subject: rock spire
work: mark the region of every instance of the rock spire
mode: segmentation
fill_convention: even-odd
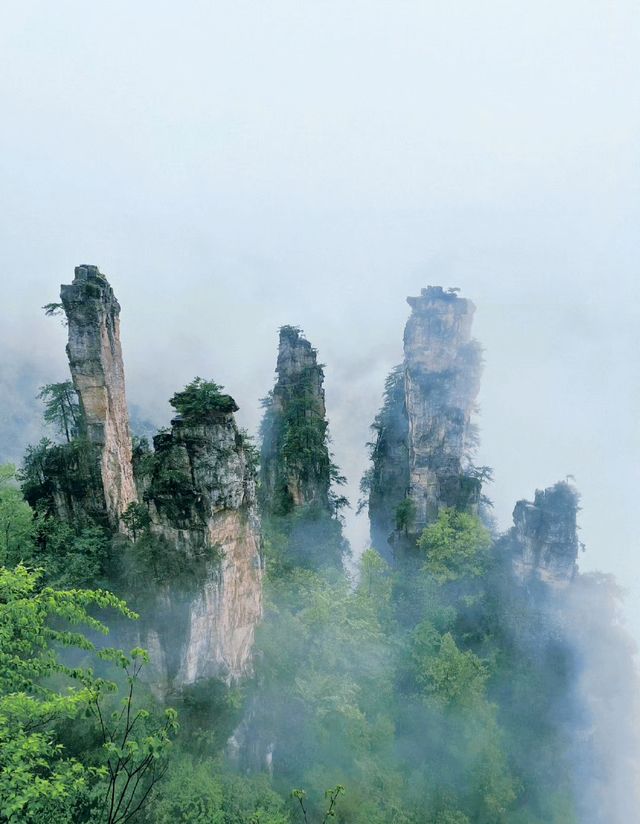
[[[572,582],[577,573],[577,558],[580,545],[577,535],[578,492],[565,481],[543,490],[536,490],[533,503],[522,499],[516,503],[513,513],[514,524],[507,537],[511,552],[514,572],[519,582],[529,585],[539,583],[550,585],[553,589],[560,589]]]
[[[68,322],[68,336],[67,353],[74,385],[78,393],[87,437],[97,450],[106,511],[109,521],[113,527],[117,527],[120,517],[129,504],[136,500],[136,491],[133,477],[131,443],[119,325],[120,306],[107,279],[95,265],[76,266],[73,284],[61,286],[61,299]]]
[[[385,554],[389,554],[388,540],[393,546],[400,538],[413,540],[427,524],[433,521],[444,506],[474,511],[479,503],[480,481],[468,460],[474,444],[474,429],[471,420],[479,387],[481,364],[480,346],[470,336],[475,307],[472,302],[458,296],[457,290],[429,286],[419,296],[406,298],[412,310],[404,331],[404,359],[402,365],[394,370],[387,381],[383,406],[373,426],[376,435],[372,448],[373,466],[366,478],[373,543]]]
[[[211,677],[233,680],[245,675],[250,668],[255,627],[262,616],[262,570],[260,525],[257,511],[254,467],[249,448],[237,427],[232,409],[238,409],[231,398],[226,409],[198,421],[179,416],[172,421],[171,430],[154,437],[154,454],[137,456],[136,476],[151,517],[150,531],[156,551],[166,554],[168,562],[149,612],[153,616],[163,615],[160,624],[154,616],[141,642],[151,649],[158,682],[164,691],[176,690]]]
[[[265,508],[275,514],[286,514],[296,507],[315,505],[328,510],[331,481],[331,461],[327,441],[327,426],[322,366],[318,364],[316,351],[296,327],[285,326],[280,329],[276,371],[277,380],[271,394],[265,402],[266,410],[262,428],[262,497]]]

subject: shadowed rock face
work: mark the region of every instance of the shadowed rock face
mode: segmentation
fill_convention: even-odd
[[[372,544],[390,560],[392,557],[389,539],[396,527],[396,509],[405,498],[409,489],[409,426],[405,402],[405,381],[404,366],[396,368],[387,379],[383,406],[377,417],[373,427],[376,433],[373,448],[368,507],[370,523]]]
[[[280,330],[279,345],[276,370],[277,380],[269,401],[262,429],[262,452],[261,465],[264,508],[282,515],[294,507],[315,504],[329,510],[330,468],[331,463],[325,435],[327,428],[323,369],[317,362],[317,352],[295,327],[285,326]]]
[[[79,396],[88,438],[98,451],[100,471],[107,516],[112,526],[117,527],[122,513],[136,497],[132,466],[131,444],[119,326],[120,307],[107,280],[95,266],[76,266],[73,284],[61,286],[61,298],[67,318],[69,334],[67,350],[72,378]]]
[[[514,525],[509,534],[515,575],[523,583],[544,583],[560,589],[573,580],[577,572],[577,558],[579,547],[576,522],[578,507],[578,493],[566,482],[559,482],[552,487],[536,491],[533,503],[523,500],[517,502],[513,514]]]
[[[412,310],[404,331],[404,362],[388,378],[384,405],[374,425],[377,435],[372,454],[373,465],[370,481],[369,512],[374,545],[388,555],[386,544],[415,539],[426,525],[434,520],[442,508],[449,507],[475,511],[479,502],[480,482],[470,471],[469,457],[473,444],[471,418],[479,388],[481,365],[480,347],[470,336],[475,307],[471,301],[458,297],[455,290],[446,291],[439,287],[428,287],[417,297],[406,298]],[[397,524],[396,514],[401,503],[409,514],[400,534]]]

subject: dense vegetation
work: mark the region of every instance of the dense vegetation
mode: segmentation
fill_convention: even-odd
[[[232,397],[220,391],[224,388],[213,381],[207,381],[197,376],[193,381],[182,390],[173,395],[170,402],[184,420],[193,423],[206,422],[212,415],[236,412],[238,408]]]
[[[330,565],[340,568],[348,548],[342,534],[341,511],[350,504],[340,490],[346,480],[333,460],[324,406],[323,381],[323,367],[315,362],[315,352],[296,327],[285,326],[280,329],[281,338],[301,347],[303,353],[313,355],[300,366],[286,375],[286,379],[280,377],[275,387],[262,402],[265,411],[260,430],[261,450],[259,495],[266,543],[273,548],[271,562],[284,571],[299,567],[314,569]]]
[[[574,821],[566,742],[554,723],[569,688],[569,655],[560,643],[547,652],[543,641],[535,651],[527,639],[542,639],[554,628],[524,600],[509,596],[509,575],[499,556],[491,551],[492,538],[476,517],[445,509],[437,522],[424,531],[415,556],[393,571],[374,549],[363,554],[355,587],[346,574],[330,570],[284,569],[276,562],[268,583],[269,609],[258,638],[259,660],[245,735],[253,750],[244,766],[256,770],[272,742],[277,742],[272,755],[273,785],[284,794],[289,786],[308,786],[310,802],[320,814],[323,789],[341,782],[347,787],[336,817],[343,822],[436,822],[443,824],[517,822],[532,824]]]
[[[232,717],[239,723],[240,751],[235,760],[226,758],[224,741],[207,738],[193,752],[194,708],[182,708],[189,737],[176,737],[165,778],[150,792],[145,815],[149,821],[256,822],[275,824],[298,820],[303,813],[290,789],[305,787],[308,820],[320,820],[325,810],[324,790],[342,784],[347,788],[333,809],[339,822],[389,822],[571,822],[571,791],[561,735],[553,724],[557,697],[564,695],[562,649],[546,664],[519,640],[525,626],[529,637],[540,635],[542,617],[506,595],[505,571],[491,550],[489,534],[473,516],[447,511],[423,533],[416,558],[407,567],[392,571],[373,549],[363,554],[356,586],[336,567],[312,570],[279,563],[276,544],[270,546],[267,614],[258,636],[254,682],[218,701],[219,721],[199,706],[199,714],[214,726],[228,724],[228,700],[236,704]],[[3,639],[1,715],[5,731],[0,746],[0,792],[15,800],[11,821],[35,821],[44,809],[55,808],[58,821],[90,821],[107,779],[111,746],[100,741],[97,722],[86,716],[92,701],[111,699],[113,689],[92,674],[84,660],[94,645],[73,630],[73,638],[47,624],[49,612],[75,624],[82,619],[96,629],[86,607],[94,602],[123,611],[125,605],[104,593],[46,588],[41,575],[19,566],[2,570],[1,616]],[[39,557],[34,538],[37,522],[6,474],[1,497],[4,560],[15,563],[18,544],[32,564]],[[50,649],[79,645],[83,658],[70,664]],[[135,748],[155,746],[170,734],[144,731]],[[58,679],[48,686],[53,673],[77,684],[70,693]],[[33,635],[16,637],[15,626],[27,621]],[[122,663],[126,659],[102,651],[99,657]],[[153,720],[162,714],[145,695]],[[25,671],[14,670],[17,660],[27,660]]]
[[[129,657],[116,649],[98,648],[90,637],[76,628],[82,624],[94,634],[109,631],[93,614],[97,608],[114,610],[130,618],[136,617],[121,600],[101,590],[59,590],[41,585],[40,573],[19,565],[14,569],[0,568],[0,811],[0,822],[99,821],[121,824],[134,818],[165,771],[167,750],[177,725],[174,710],[147,710],[138,698],[139,676],[147,654],[134,649]],[[94,674],[95,665],[111,678]],[[117,698],[119,681],[123,698]]]
[[[12,466],[0,473],[0,822],[138,822],[222,824],[318,824],[332,820],[349,824],[565,824],[576,821],[562,717],[572,676],[572,659],[550,617],[512,585],[509,566],[480,519],[467,512],[446,508],[393,569],[373,548],[364,553],[353,576],[339,563],[344,547],[339,518],[331,505],[314,521],[307,507],[277,506],[263,518],[266,541],[265,618],[258,632],[253,679],[233,687],[209,681],[161,705],[141,679],[146,656],[140,649],[128,654],[104,647],[105,625],[136,619],[124,602],[104,589],[118,583],[113,561],[115,539],[98,519],[73,515],[62,519],[52,510],[46,472],[39,476],[32,449],[21,477],[29,502],[23,497]],[[131,607],[144,612],[149,581],[179,577],[170,548],[163,554],[147,540],[149,519],[143,503],[127,510]],[[171,400],[179,412],[194,422],[228,408],[215,383],[195,381]],[[284,444],[299,444],[289,459],[299,461],[302,441],[317,452],[325,476],[326,432],[302,414],[286,418]],[[66,444],[68,417],[52,416],[65,442],[39,447],[38,460],[53,450],[79,449],[81,426]],[[412,512],[396,508],[396,528],[407,528]],[[45,399],[67,404],[68,396],[47,394]],[[56,476],[64,490],[64,464]],[[143,448],[137,459],[151,461]]]

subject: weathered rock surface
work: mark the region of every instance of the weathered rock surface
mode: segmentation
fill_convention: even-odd
[[[173,554],[174,575],[160,584],[150,614],[161,616],[160,621],[153,619],[147,633],[147,641],[156,651],[153,657],[158,681],[164,691],[179,689],[206,678],[236,679],[250,671],[254,631],[262,613],[262,572],[260,526],[256,508],[255,475],[232,413],[221,413],[196,424],[175,418],[171,432],[156,436],[151,477],[140,479],[141,492],[148,503],[152,521],[151,532],[155,540]]]
[[[68,322],[69,335],[67,349],[72,378],[79,397],[88,439],[97,449],[106,512],[112,527],[118,527],[120,517],[129,504],[137,498],[132,468],[131,442],[119,326],[120,307],[107,280],[95,266],[76,266],[73,284],[61,286],[61,298]]]
[[[295,507],[316,504],[328,510],[331,479],[331,463],[326,438],[327,423],[323,383],[324,375],[322,367],[318,364],[316,351],[296,327],[284,326],[280,331],[276,371],[277,381],[268,401],[262,429],[262,445],[261,464],[263,500],[266,509],[283,514]]]
[[[94,266],[78,266],[73,283],[60,289],[69,329],[68,354],[72,377],[80,400],[85,438],[64,448],[60,454],[65,463],[49,481],[58,516],[70,520],[81,514],[109,524],[114,533],[120,530],[115,557],[115,586],[124,589],[143,615],[138,627],[139,642],[150,650],[155,689],[164,694],[207,678],[237,679],[250,669],[254,630],[262,612],[261,536],[256,504],[255,471],[234,418],[235,402],[229,397],[227,406],[196,423],[176,417],[170,430],[155,437],[153,451],[137,457],[134,470],[119,327],[120,307],[105,276]],[[130,503],[138,501],[146,503],[146,536],[132,545],[130,532],[123,530],[121,517]],[[76,462],[83,475],[75,490],[68,477]]]
[[[480,483],[471,470],[469,458],[475,436],[471,421],[479,388],[481,365],[480,347],[471,337],[471,326],[475,308],[471,301],[458,297],[455,290],[444,290],[440,287],[427,287],[419,296],[406,299],[413,310],[404,332],[404,363],[388,378],[384,407],[373,425],[377,435],[372,454],[373,466],[369,482],[369,510],[373,539],[383,552],[382,537],[386,532],[386,539],[395,528],[397,507],[406,500],[408,513],[403,529],[407,536],[415,536],[446,507],[474,510],[479,503]]]
[[[560,482],[551,487],[536,491],[533,503],[523,500],[517,501],[513,514],[514,525],[507,536],[512,556],[514,573],[521,583],[543,583],[555,588],[563,588],[573,581],[577,573],[577,556],[580,545],[577,534],[578,493],[567,482]]]
[[[404,337],[405,365],[405,400],[409,425],[409,494],[415,505],[415,531],[419,531],[436,517],[442,507],[456,506],[463,507],[468,503],[468,492],[474,495],[475,489],[466,489],[465,462],[469,449],[471,416],[479,389],[480,361],[479,345],[471,339],[471,327],[475,307],[470,301],[436,287],[428,287],[416,298],[407,298],[413,311],[406,325]]]

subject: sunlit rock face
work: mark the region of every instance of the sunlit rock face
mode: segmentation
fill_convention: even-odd
[[[116,553],[125,573],[120,585],[128,591],[127,573],[134,569],[141,580],[133,589],[140,604],[139,642],[150,650],[155,689],[163,694],[211,677],[236,680],[250,670],[254,630],[262,611],[260,527],[256,507],[255,472],[234,419],[235,404],[231,399],[231,411],[216,413],[196,425],[176,417],[169,432],[156,435],[153,453],[146,454],[146,471],[134,472],[119,328],[120,307],[105,276],[94,266],[78,266],[73,284],[62,287],[61,296],[69,327],[68,355],[73,381],[79,395],[86,433],[99,467],[99,483],[90,486],[92,513],[102,511],[113,531],[122,530],[121,514],[137,499],[147,505],[154,550],[141,566],[127,532],[120,535]],[[58,515],[70,518],[87,505],[85,500],[68,502],[59,495]]]
[[[330,469],[330,458],[324,435],[327,428],[323,369],[317,362],[317,352],[296,327],[286,326],[280,330],[276,371],[277,381],[268,400],[262,431],[262,446],[261,465],[263,502],[266,510],[284,514],[292,508],[313,504],[329,509]],[[294,428],[298,432],[302,421],[309,439],[308,445],[301,442],[290,448],[290,435]]]
[[[175,574],[160,586],[152,612],[156,617],[149,629],[150,639],[158,651],[154,658],[158,681],[165,691],[176,690],[206,678],[238,679],[250,670],[254,631],[262,613],[262,573],[260,527],[256,508],[255,475],[232,413],[218,413],[205,423],[191,424],[178,417],[172,423],[171,432],[155,436],[154,475],[141,485],[150,508],[152,535],[173,554]]]
[[[107,517],[113,527],[117,527],[121,515],[129,504],[137,498],[132,468],[131,444],[119,326],[120,307],[107,280],[95,266],[76,266],[73,284],[61,286],[61,298],[68,322],[68,339],[67,350],[72,378],[79,397],[88,439],[96,448]]]
[[[523,583],[538,583],[547,584],[555,588],[563,588],[573,581],[577,573],[577,558],[580,544],[577,535],[578,494],[567,482],[560,482],[549,488],[536,491],[533,503],[523,500],[517,502],[513,514],[514,525],[508,536],[510,543],[515,575]]]
[[[457,295],[457,290],[428,287],[417,297],[406,298],[412,310],[404,331],[404,362],[388,378],[383,408],[374,424],[373,465],[369,481],[369,510],[373,544],[387,555],[389,545],[412,541],[446,506],[475,512],[480,498],[480,481],[473,473],[469,458],[474,444],[474,431],[471,421],[479,388],[481,365],[480,347],[470,336],[475,307],[472,302]],[[397,514],[401,504],[405,511],[404,523],[400,527]]]

